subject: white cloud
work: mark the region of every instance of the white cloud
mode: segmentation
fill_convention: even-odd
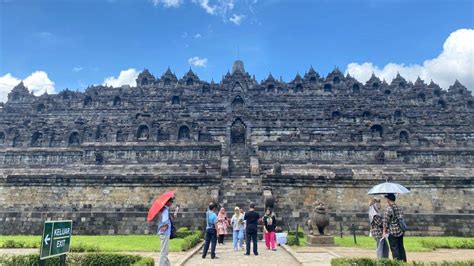
[[[390,63],[381,68],[370,62],[366,62],[361,64],[355,63],[349,63],[345,73],[349,73],[361,82],[367,81],[370,77],[372,72],[380,78],[390,81],[396,76],[397,72],[408,80],[415,81],[418,76],[422,79],[428,82],[432,80],[437,83],[443,88],[447,89],[457,79],[469,89],[474,91],[474,29],[460,29],[451,33],[444,43],[442,52],[435,58],[424,61],[422,65],[416,64],[410,65]]]
[[[245,15],[239,15],[233,14],[233,16],[228,20],[230,21],[236,25],[240,25],[242,21],[245,17]]]
[[[209,5],[209,0],[193,0],[193,2],[198,3],[207,13],[211,14],[215,14],[216,8],[216,6],[213,6]]]
[[[138,77],[139,73],[136,69],[132,68],[129,69],[121,71],[118,77],[115,77],[111,76],[104,79],[103,85],[105,85],[115,87],[119,87],[123,85],[129,85],[133,87],[136,86],[136,78]]]
[[[23,82],[26,87],[37,96],[42,94],[46,92],[49,93],[54,93],[54,82],[50,80],[46,72],[42,71],[35,71],[24,79]],[[5,102],[7,99],[8,93],[17,85],[22,81],[18,78],[14,77],[11,73],[8,73],[1,77],[0,78],[0,102]]]
[[[79,72],[83,70],[83,67],[75,67],[71,70],[74,72]]]
[[[220,15],[224,16],[229,12],[233,10],[235,6],[235,0],[219,0],[213,1],[212,5],[210,0],[191,0],[195,3],[199,4],[208,14],[215,15]]]
[[[208,59],[206,58],[200,58],[196,56],[188,59],[188,64],[192,65],[196,67],[206,67]]]
[[[170,7],[178,7],[182,4],[183,0],[153,0],[153,3],[155,6],[162,5],[165,7],[169,8]]]
[[[199,33],[195,34],[194,37],[195,39],[200,38],[203,36]]]
[[[6,102],[8,94],[14,86],[16,86],[19,82],[20,84],[20,80],[14,77],[9,73],[7,73],[7,74],[1,77],[0,78],[0,102]]]

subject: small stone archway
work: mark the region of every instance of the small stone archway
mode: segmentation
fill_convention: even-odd
[[[111,106],[116,107],[122,106],[121,105],[122,102],[120,96],[115,96],[113,100],[113,105]]]
[[[301,84],[297,84],[294,89],[295,94],[296,93],[300,93],[303,92],[304,88],[303,90],[303,85]]]
[[[149,133],[149,127],[146,125],[140,125],[137,131],[137,132],[136,136],[137,140],[141,141],[145,141],[149,139],[150,134]]]
[[[84,98],[83,105],[85,107],[92,107],[93,103],[92,97],[91,96],[87,96]]]
[[[356,93],[360,93],[360,86],[356,83],[352,85],[352,92],[358,94]]]
[[[43,134],[40,132],[36,132],[32,135],[31,140],[31,146],[34,147],[41,147],[43,144]]]
[[[399,134],[399,142],[402,143],[409,143],[409,133],[406,131],[401,131]]]
[[[17,135],[13,138],[12,143],[12,147],[20,147],[22,146],[22,142],[20,136],[21,135]]]
[[[194,80],[192,78],[188,78],[186,81],[186,85],[189,86],[193,86],[194,84]]]
[[[43,113],[45,110],[45,105],[42,103],[41,103],[37,105],[36,109],[37,113]]]
[[[116,133],[116,142],[126,142],[127,138],[127,134],[123,131],[122,130],[118,130]]]
[[[188,126],[183,125],[183,126],[180,127],[178,131],[178,140],[189,140],[190,138],[190,130]]]
[[[377,124],[376,124],[371,127],[371,131],[372,139],[382,139],[383,137],[383,127],[381,125]]]
[[[241,96],[238,95],[233,99],[232,104],[232,109],[235,110],[239,110],[243,109],[245,103],[244,102],[244,101]]]
[[[324,87],[324,92],[332,92],[332,86],[329,84],[325,84]]]
[[[231,144],[245,144],[246,140],[246,128],[247,128],[244,122],[239,118],[238,118],[232,123],[231,128]]]
[[[73,147],[80,146],[81,142],[80,136],[78,132],[72,132],[69,137],[68,142],[68,146]]]

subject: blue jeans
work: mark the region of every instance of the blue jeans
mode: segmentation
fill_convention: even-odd
[[[210,245],[211,247],[211,258],[213,258],[217,255],[215,253],[217,238],[217,233],[215,229],[213,228],[208,228],[207,230],[206,228],[205,244],[203,250],[202,258],[205,258],[208,252],[209,248]]]
[[[237,251],[239,246],[239,242],[241,247],[243,246],[243,229],[239,229],[241,230],[233,230],[233,245],[234,251]]]

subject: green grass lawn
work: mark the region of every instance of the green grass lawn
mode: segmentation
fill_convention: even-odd
[[[437,248],[463,248],[474,249],[474,238],[458,237],[404,237],[404,244],[405,248],[408,252],[421,251],[431,251]],[[357,245],[355,244],[352,236],[346,236],[342,238],[335,236],[335,241],[336,245],[340,246],[349,247],[357,247],[369,249],[375,249],[375,241],[373,238],[366,236],[357,236]]]
[[[160,251],[160,244],[159,237],[155,235],[118,235],[110,236],[106,235],[102,236],[81,236],[73,235],[71,241],[71,250],[83,248],[90,251],[94,250],[99,251],[119,252],[124,251]],[[0,238],[0,247],[4,247],[4,244],[9,240],[13,240],[17,243],[23,243],[23,248],[39,248],[40,246],[41,236],[22,236],[18,235],[12,236],[2,235]],[[177,238],[170,241],[170,251],[172,252],[181,251],[186,240]]]

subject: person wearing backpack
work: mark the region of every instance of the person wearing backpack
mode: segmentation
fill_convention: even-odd
[[[159,224],[157,233],[160,237],[160,253],[159,266],[169,266],[170,262],[168,258],[169,248],[169,242],[172,235],[175,231],[172,220],[173,216],[170,212],[170,208],[173,203],[174,199],[170,198],[166,203],[158,219]]]
[[[406,254],[403,241],[403,238],[406,227],[405,223],[403,219],[403,212],[395,203],[396,198],[394,194],[388,194],[384,196],[386,197],[388,206],[385,211],[383,221],[383,237],[388,235],[388,239],[393,258],[402,261],[407,262]]]

